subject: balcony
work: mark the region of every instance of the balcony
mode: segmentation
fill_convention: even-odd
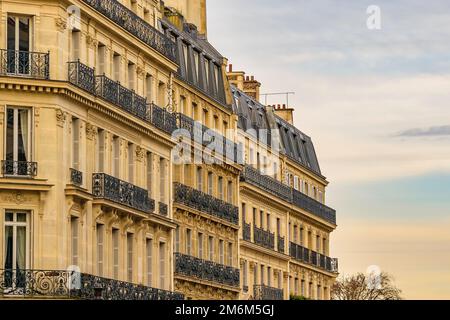
[[[259,245],[268,249],[275,250],[275,238],[274,234],[269,231],[266,231],[262,229],[260,229],[255,226],[254,227],[254,242]]]
[[[282,300],[284,299],[283,295],[283,290],[281,289],[271,287],[263,285],[255,285],[254,288],[254,300],[270,300],[268,301]]]
[[[45,53],[22,51],[0,49],[0,76],[8,76],[29,78],[47,80],[49,79],[49,53]]]
[[[102,300],[183,300],[184,296],[181,294],[130,283],[83,274],[72,271],[40,270],[0,270],[0,297],[8,297],[33,298],[40,299],[44,298],[65,299]]]
[[[287,186],[275,179],[266,175],[261,174],[258,170],[250,166],[246,166],[243,171],[241,176],[241,180],[249,183],[286,201],[291,202],[292,196],[291,189]]]
[[[249,241],[250,243],[251,239],[251,224],[248,224],[244,222],[243,229],[243,238],[245,241]]]
[[[168,216],[168,205],[164,203],[160,202],[159,201],[158,207],[159,205],[159,214],[163,216]]]
[[[333,209],[298,191],[293,188],[293,204],[307,211],[312,213],[317,216],[334,224],[336,224],[336,210]]]
[[[219,133],[209,128],[189,117],[183,114],[179,113],[178,116],[178,128],[183,129],[189,132],[192,139],[192,141],[202,144],[205,147],[215,144],[215,150],[218,154],[223,156],[235,162],[239,162],[242,158],[242,151],[237,144],[230,140],[225,137]]]
[[[70,171],[70,183],[75,186],[82,186],[83,182],[83,173],[75,169],[71,168]]]
[[[32,178],[37,176],[37,162],[15,161],[5,160],[1,162],[1,169],[3,177],[13,177]]]
[[[174,202],[185,205],[189,207],[216,217],[229,222],[235,225],[239,225],[239,208],[193,188],[178,183],[174,183]]]
[[[333,273],[338,273],[338,259],[328,257],[319,253],[313,251],[291,242],[290,245],[290,256],[296,260],[303,263],[316,267],[320,268]]]
[[[175,62],[176,60],[176,50],[175,43],[173,42],[167,37],[138,16],[132,11],[116,0],[82,0],[82,1],[125,30],[130,33],[150,47],[154,49],[169,59]]]
[[[247,165],[241,175],[241,181],[249,183],[290,203],[313,214],[318,217],[323,219],[333,224],[336,224],[336,211],[333,209],[298,191],[286,185],[271,177],[262,174],[256,169]]]
[[[283,253],[285,253],[285,238],[283,237],[278,236],[278,240],[277,242],[278,248],[278,252]]]
[[[240,284],[240,273],[239,269],[215,263],[215,262],[203,260],[198,258],[178,253],[175,253],[175,273],[181,275],[196,278],[202,280],[213,282],[223,285],[226,285],[239,288]]]
[[[93,185],[92,192],[94,197],[98,199],[105,199],[124,206],[147,213],[153,213],[155,210],[155,201],[149,198],[148,191],[138,187],[129,183],[103,173],[93,174]]]
[[[124,111],[146,122],[171,135],[177,128],[177,116],[160,107],[153,103],[148,104],[146,98],[137,94],[132,90],[127,89],[118,82],[110,79],[104,75],[95,75],[95,69],[89,67],[78,61],[68,63],[68,81],[72,84],[87,92],[104,100],[118,107]]]

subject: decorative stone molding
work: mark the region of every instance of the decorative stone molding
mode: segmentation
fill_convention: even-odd
[[[3,197],[1,198],[3,202],[13,203],[17,205],[22,205],[22,204],[31,202],[32,200],[33,199],[28,196],[26,196],[23,192],[19,191],[15,192],[9,193],[7,193],[1,196]]]
[[[60,17],[59,17],[55,19],[55,24],[57,28],[58,32],[62,32],[66,30],[67,26],[67,21],[64,19]]]
[[[137,146],[135,151],[136,157],[136,161],[141,162],[143,161],[145,156],[146,152],[144,149],[139,146]]]
[[[4,121],[4,115],[5,109],[4,105],[0,105],[0,125],[3,125]]]
[[[40,108],[36,107],[34,109],[34,117],[35,127],[37,128],[39,127],[40,119]]]
[[[88,46],[90,49],[94,49],[98,46],[98,42],[92,35],[88,34],[86,36],[86,42]]]
[[[88,122],[86,125],[86,136],[88,140],[94,140],[95,137],[98,131],[97,132],[97,127],[89,123]]]
[[[140,79],[143,80],[146,73],[145,68],[143,65],[138,65],[136,69],[137,75],[139,80]]]
[[[56,111],[56,115],[57,125],[60,127],[64,127],[64,125],[66,121],[67,117],[66,113],[61,110],[62,109],[57,109]]]

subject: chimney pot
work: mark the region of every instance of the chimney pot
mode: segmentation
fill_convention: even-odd
[[[251,76],[251,81],[254,81],[254,76]]]
[[[286,104],[283,104],[283,109],[286,109]]]
[[[229,66],[229,71],[230,73],[233,72],[233,66],[231,63]]]

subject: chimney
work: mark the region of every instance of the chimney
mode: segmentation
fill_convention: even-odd
[[[195,25],[197,28],[199,34],[207,36],[207,21],[206,0],[163,0],[166,6],[175,8],[179,12],[183,15],[186,21]]]
[[[243,91],[248,95],[254,99],[259,102],[260,100],[260,92],[261,82],[260,84],[257,80],[256,81],[254,76],[249,77],[248,75],[245,79],[244,84],[244,89]]]
[[[292,108],[288,106],[285,104],[282,105],[280,104],[273,106],[275,114],[284,120],[293,125],[293,116],[294,108]]]

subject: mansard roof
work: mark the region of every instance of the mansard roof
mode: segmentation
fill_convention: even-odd
[[[271,107],[266,107],[246,94],[242,91],[231,85],[231,91],[234,96],[233,106],[233,110],[238,116],[238,128],[247,132],[263,143],[270,145],[270,129],[278,129],[280,140],[280,152],[284,154],[291,159],[302,166],[312,171],[323,178],[312,139],[297,128],[276,115]],[[264,129],[268,130],[267,136],[264,131],[259,131]]]

